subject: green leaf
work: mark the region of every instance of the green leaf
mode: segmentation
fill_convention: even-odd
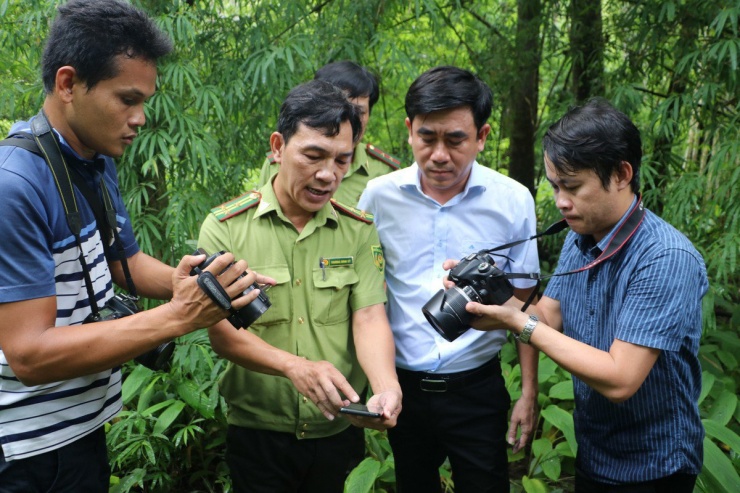
[[[345,482],[344,493],[367,493],[371,492],[380,468],[380,463],[372,458],[366,458],[351,472]]]
[[[215,407],[217,402],[209,398],[208,394],[201,391],[196,383],[191,380],[184,380],[177,384],[177,392],[178,396],[203,417],[209,419],[213,419],[215,415]]]
[[[526,493],[548,493],[548,490],[544,482],[538,479],[531,479],[527,476],[525,474],[522,478],[522,485]]]
[[[561,461],[560,457],[556,454],[550,454],[547,458],[540,463],[543,471],[547,477],[553,481],[557,481],[560,477],[561,471]]]
[[[133,371],[127,376],[122,385],[122,399],[124,404],[129,403],[139,392],[150,379],[154,372],[148,368],[142,365],[137,365]]]
[[[716,378],[713,374],[705,370],[702,374],[702,387],[700,396],[698,402],[700,404],[702,403],[711,390],[715,382]]]
[[[540,438],[532,442],[532,451],[535,457],[540,458],[540,461],[545,456],[550,453],[553,449],[552,443],[548,439],[544,438]]]
[[[713,477],[714,481],[725,488],[723,492],[715,492],[718,493],[732,493],[740,491],[740,478],[732,463],[728,458],[711,439],[705,437],[704,442],[704,465],[702,474],[707,474]]]
[[[738,399],[737,395],[726,390],[723,390],[719,397],[713,403],[709,412],[709,418],[721,424],[725,425],[728,423],[736,409]]]
[[[153,431],[154,434],[162,433],[169,428],[169,427],[177,418],[185,407],[185,403],[181,401],[175,401],[161,413],[154,426]]]
[[[574,400],[573,382],[569,379],[556,384],[551,387],[549,393],[549,397],[553,399],[564,400]]]
[[[735,453],[740,454],[740,437],[733,431],[729,428],[715,421],[707,419],[702,420],[707,436],[715,439],[729,446]]]
[[[142,416],[151,416],[160,410],[165,408],[171,405],[176,400],[172,399],[166,400],[153,405],[141,412]]]
[[[577,453],[577,444],[574,431],[573,415],[555,405],[552,405],[540,411],[543,418],[544,418],[563,433],[574,454]]]

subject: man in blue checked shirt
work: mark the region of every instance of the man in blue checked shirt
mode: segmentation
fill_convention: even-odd
[[[576,492],[691,493],[702,466],[703,429],[697,405],[702,380],[698,354],[702,325],[702,298],[709,288],[703,259],[685,236],[651,212],[641,208],[639,192],[639,169],[642,151],[639,131],[628,118],[604,100],[593,100],[569,112],[549,128],[543,140],[547,178],[553,187],[556,203],[571,230],[564,243],[556,273],[538,304],[521,313],[522,303],[513,297],[502,306],[467,305],[467,311],[481,316],[473,325],[482,330],[506,328],[542,351],[573,375],[576,407],[574,417],[578,447],[576,462]]]

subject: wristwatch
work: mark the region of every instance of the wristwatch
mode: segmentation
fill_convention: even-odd
[[[529,315],[529,318],[525,324],[523,329],[520,334],[514,336],[520,343],[528,344],[531,336],[538,322],[538,318],[533,315]]]

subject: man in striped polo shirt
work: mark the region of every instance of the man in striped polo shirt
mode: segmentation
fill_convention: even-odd
[[[77,187],[73,193],[79,214],[80,232],[70,228],[54,175],[43,158],[19,144],[0,147],[0,195],[3,207],[0,223],[3,251],[0,261],[0,493],[71,492],[107,492],[110,476],[103,425],[121,409],[121,364],[176,337],[220,321],[229,313],[214,305],[189,274],[192,268],[205,260],[205,256],[185,256],[176,269],[140,252],[120,192],[113,158],[120,157],[145,122],[144,103],[155,91],[157,59],[171,51],[171,42],[144,13],[121,1],[73,0],[58,9],[43,55],[43,77],[46,96],[41,114],[13,126],[11,134],[32,144],[29,134],[43,124],[52,149],[59,147],[70,174],[77,174],[95,192],[103,181],[112,200],[123,256],[104,246],[95,213]],[[126,288],[124,255],[138,294],[171,302],[121,319],[83,324],[96,306],[101,307],[114,296],[113,282]],[[242,260],[218,278],[231,297],[239,294],[256,280],[253,273],[228,286],[247,266]],[[207,270],[220,273],[234,259],[230,253],[217,258]],[[254,293],[232,303],[237,310],[254,300]],[[95,303],[91,305],[89,291],[94,293]]]
[[[703,258],[684,235],[641,205],[639,191],[639,170],[642,152],[640,133],[628,117],[599,98],[572,110],[549,128],[543,140],[547,178],[553,188],[556,204],[572,230],[566,238],[555,274],[537,306],[521,313],[521,303],[512,298],[503,306],[467,305],[468,312],[485,316],[475,322],[478,329],[506,328],[545,353],[573,375],[575,402],[574,420],[578,448],[576,460],[576,493],[691,493],[701,468],[704,432],[697,405],[702,383],[698,354],[702,325],[702,298],[709,288]]]

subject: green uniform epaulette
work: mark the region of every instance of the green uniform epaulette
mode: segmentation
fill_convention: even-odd
[[[366,144],[366,152],[373,157],[378,160],[386,164],[393,169],[396,170],[400,169],[401,163],[399,160],[375,147],[375,146],[371,144]]]
[[[222,222],[239,214],[259,204],[262,195],[256,191],[251,191],[211,209],[212,212],[220,222]]]
[[[271,151],[266,153],[266,157],[269,162],[269,164],[276,164],[276,159],[275,161],[274,153]]]
[[[368,224],[372,224],[374,220],[374,216],[370,213],[360,209],[343,204],[339,202],[332,198],[330,201],[333,207],[338,211],[343,214]]]

